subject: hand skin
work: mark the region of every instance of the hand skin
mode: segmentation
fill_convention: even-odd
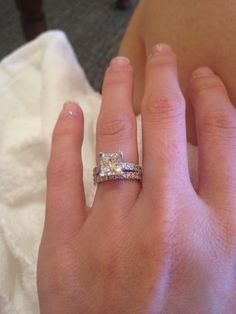
[[[178,83],[176,57],[170,46],[160,43],[152,49],[147,61],[145,77],[145,91],[141,104],[143,144],[143,184],[136,181],[118,181],[99,184],[92,208],[86,208],[82,177],[81,147],[83,136],[83,116],[79,107],[72,103],[68,103],[59,118],[53,132],[51,157],[48,165],[47,178],[47,193],[45,225],[38,260],[38,295],[42,314],[145,314],[188,314],[235,314],[236,302],[236,267],[236,169],[234,160],[236,151],[236,111],[230,101],[223,81],[208,68],[198,68],[193,72],[189,85],[189,91],[195,112],[199,152],[199,186],[195,191],[190,181],[187,162],[186,141],[185,101]],[[136,121],[132,106],[133,69],[125,58],[113,60],[106,72],[103,87],[102,105],[97,125],[97,153],[123,150],[125,160],[137,163]]]

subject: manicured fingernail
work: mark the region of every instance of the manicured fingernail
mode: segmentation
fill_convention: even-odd
[[[151,55],[153,55],[157,53],[159,53],[163,54],[172,52],[172,48],[168,45],[164,43],[160,43],[156,45],[151,49]]]
[[[116,57],[111,60],[110,67],[116,69],[123,69],[129,67],[130,67],[130,61],[127,57],[121,56],[117,56],[119,57]]]
[[[80,112],[80,110],[78,104],[74,102],[70,101],[69,101],[65,103],[64,102],[62,113],[61,111],[61,116],[67,117],[68,116],[78,116]]]
[[[210,76],[215,73],[208,67],[203,67],[196,69],[192,74],[192,78],[205,77]]]

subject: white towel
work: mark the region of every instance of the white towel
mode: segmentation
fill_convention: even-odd
[[[95,164],[95,132],[96,122],[100,107],[101,96],[91,88],[83,71],[76,58],[72,48],[64,33],[60,31],[49,31],[11,54],[0,62],[0,175],[1,180],[0,189],[0,314],[38,314],[39,310],[36,286],[36,267],[38,250],[42,232],[44,218],[46,185],[45,173],[50,151],[51,134],[57,118],[64,102],[68,100],[77,101],[82,108],[85,119],[85,126],[83,150],[85,191],[88,205],[92,204],[95,191],[92,181],[92,169]],[[197,182],[196,170],[197,166],[197,148],[188,144],[188,151],[191,176],[195,186]],[[141,152],[140,120],[138,117],[139,147]]]

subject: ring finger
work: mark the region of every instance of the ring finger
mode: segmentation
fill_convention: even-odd
[[[132,107],[133,81],[133,69],[128,59],[124,57],[118,57],[113,59],[105,74],[102,93],[102,104],[100,114],[97,123],[96,149],[97,157],[97,164],[99,164],[99,153],[104,152],[109,153],[122,151],[125,162],[138,163],[137,135],[136,132],[136,119]],[[99,183],[94,202],[94,206],[105,204],[110,204],[119,208],[130,208],[136,199],[141,185],[138,181],[124,180],[117,180]]]

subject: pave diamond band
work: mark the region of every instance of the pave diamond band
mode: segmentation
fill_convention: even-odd
[[[102,152],[99,154],[100,160],[100,164],[93,169],[94,184],[106,181],[115,180],[142,180],[142,167],[136,164],[123,161],[123,152],[106,153]]]
[[[117,175],[104,176],[96,175],[94,177],[94,184],[103,182],[107,181],[120,180],[142,180],[142,173],[140,172],[124,172],[124,173]]]

